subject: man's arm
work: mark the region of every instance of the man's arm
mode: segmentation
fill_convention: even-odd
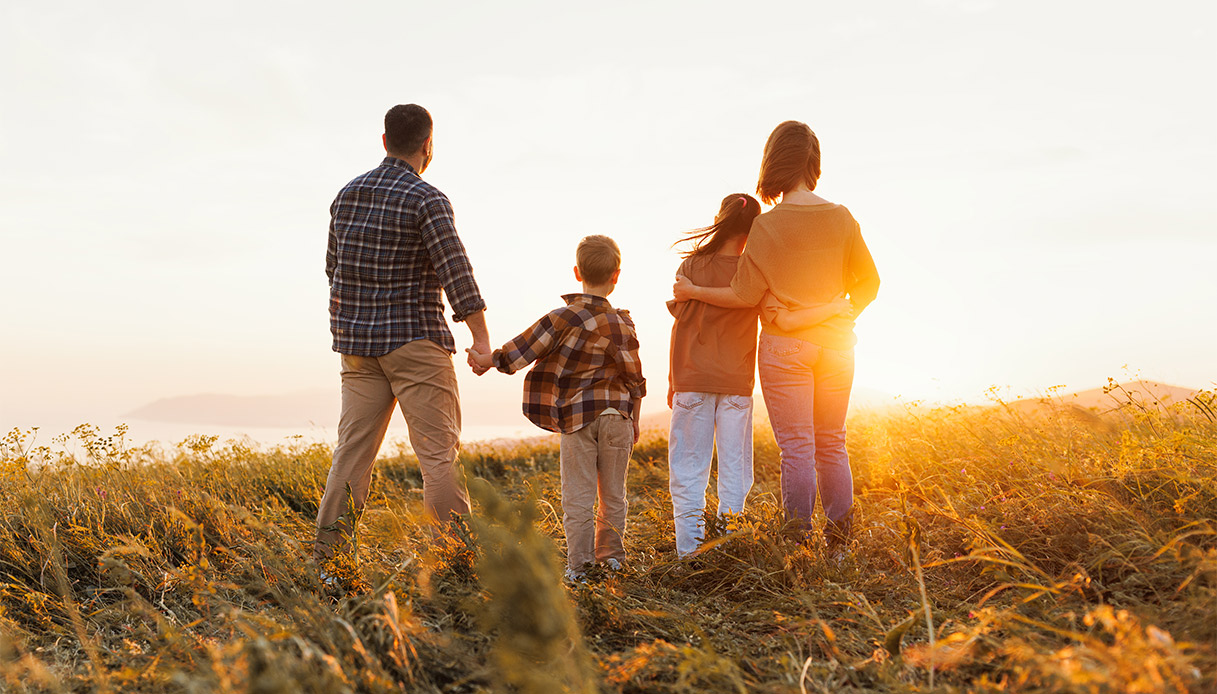
[[[326,274],[330,284],[332,285],[337,263],[337,237],[335,227],[335,215],[338,202],[336,198],[330,207],[331,220],[330,221],[327,243],[326,264]]]
[[[481,376],[494,366],[490,361],[491,350],[489,344],[489,338],[483,310],[467,316],[465,322],[471,333],[472,339],[472,346],[466,350],[468,356],[466,361],[476,375]]]
[[[471,334],[473,344],[472,347],[475,351],[490,353],[490,343],[487,326],[485,320],[485,310],[483,309],[466,316],[464,321]]]
[[[453,319],[459,323],[486,309],[477,284],[464,246],[456,232],[452,208],[447,198],[439,193],[426,199],[422,205],[419,217],[419,229],[424,246],[453,312]],[[486,336],[483,317],[480,328],[484,338],[484,346],[489,348],[489,340]],[[478,340],[477,328],[471,325],[470,330],[476,344]]]

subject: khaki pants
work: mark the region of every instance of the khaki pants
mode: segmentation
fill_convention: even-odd
[[[364,506],[368,493],[375,459],[388,427],[396,400],[407,424],[410,443],[419,461],[423,480],[424,506],[430,517],[446,521],[469,512],[468,494],[456,463],[461,427],[461,416],[457,383],[451,354],[431,340],[415,340],[379,358],[341,355],[342,406],[337,445],[317,519],[318,530],[313,556],[320,561],[338,550],[353,550],[353,529],[348,511],[352,505],[357,512]]]
[[[571,434],[562,434],[560,446],[560,465],[563,517],[567,546],[568,567],[577,571],[586,563],[614,558],[624,563],[625,555],[622,539],[624,533],[628,506],[626,498],[626,476],[633,445],[633,426],[631,420],[618,413],[605,413],[583,428]],[[599,513],[593,508],[599,496]]]

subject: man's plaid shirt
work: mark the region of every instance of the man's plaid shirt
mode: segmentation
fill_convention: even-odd
[[[387,157],[376,168],[350,181],[332,202],[326,268],[330,283],[330,317],[334,351],[350,355],[379,357],[415,339],[429,339],[455,354],[455,343],[444,317],[441,286],[458,322],[485,308],[463,245],[456,232],[451,204],[443,193],[421,179],[412,166],[398,158]]]
[[[562,297],[568,305],[553,311],[491,355],[497,370],[511,374],[535,361],[536,365],[525,377],[523,412],[537,426],[550,431],[572,433],[590,423],[606,409],[614,408],[628,416],[636,416],[635,407],[646,392],[638,351],[639,346],[633,322],[627,311],[613,308],[605,298],[587,294],[569,294]]]

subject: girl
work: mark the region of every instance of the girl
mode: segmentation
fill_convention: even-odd
[[[674,291],[677,300],[697,300],[730,309],[755,306],[764,302],[767,294],[793,309],[813,305],[847,293],[852,310],[814,325],[786,324],[781,313],[765,313],[760,344],[759,372],[774,434],[781,451],[781,490],[788,517],[808,531],[818,495],[827,518],[825,535],[832,553],[847,551],[852,524],[853,492],[852,474],[845,445],[845,421],[854,373],[854,318],[876,298],[880,279],[857,222],[846,208],[814,193],[821,171],[819,139],[806,124],[789,120],[776,127],[765,146],[757,188],[761,199],[776,206],[755,220],[747,248],[729,289],[678,279]]]
[[[718,514],[741,513],[753,481],[752,450],[752,419],[758,309],[754,306],[739,308],[723,308],[699,301],[669,302],[668,306],[675,319],[671,335],[668,404],[673,411],[669,439],[670,492],[672,496],[677,552],[682,558],[696,551],[704,537],[706,492],[716,440],[718,449]],[[683,241],[693,243],[677,273],[698,285],[729,288],[754,219],[761,213],[758,201],[745,193],[724,197],[713,225],[692,231]],[[848,302],[842,300],[797,311],[790,320],[817,322],[848,309]],[[776,308],[766,304],[766,312]]]

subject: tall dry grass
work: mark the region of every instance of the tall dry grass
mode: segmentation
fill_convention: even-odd
[[[382,460],[359,528],[360,557],[336,567],[347,591],[339,597],[325,592],[306,557],[331,452],[326,446],[289,444],[268,448],[196,436],[171,449],[126,448],[121,438],[82,426],[71,439],[40,446],[28,432],[13,432],[0,443],[0,692],[552,692],[823,692],[845,690],[893,692],[1202,692],[1217,688],[1217,433],[1211,393],[1174,409],[1142,406],[1104,415],[1061,407],[914,408],[850,420],[859,515],[852,554],[839,562],[824,555],[821,541],[786,533],[777,496],[777,452],[768,431],[757,431],[756,486],[746,515],[709,521],[709,547],[694,561],[676,561],[667,493],[666,440],[654,431],[637,447],[630,473],[629,569],[572,589],[560,584],[562,538],[555,441],[472,447],[461,454],[478,507],[470,523],[436,544],[421,519],[421,480],[416,461],[403,452]]]

